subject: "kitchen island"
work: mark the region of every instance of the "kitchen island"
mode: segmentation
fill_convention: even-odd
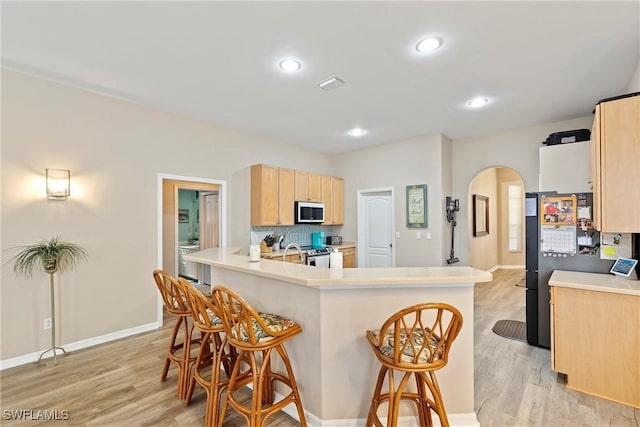
[[[211,269],[212,285],[222,284],[237,292],[258,310],[276,313],[292,318],[302,325],[303,332],[286,344],[298,384],[309,424],[318,426],[338,423],[343,426],[360,425],[366,417],[380,365],[371,350],[365,337],[366,330],[379,328],[390,315],[403,308],[422,302],[446,302],[459,309],[464,319],[463,327],[451,350],[448,365],[437,374],[451,425],[478,425],[474,409],[473,306],[474,283],[491,281],[491,273],[464,266],[443,267],[326,269],[265,259],[252,263],[247,256],[238,254],[238,249],[222,248],[205,250],[187,255],[187,260],[209,265]],[[416,415],[409,409],[405,416],[410,417]],[[295,411],[287,411],[290,415],[295,416]]]

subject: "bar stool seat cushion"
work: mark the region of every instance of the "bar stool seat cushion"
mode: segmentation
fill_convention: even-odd
[[[259,312],[258,314],[272,332],[281,332],[297,325],[295,321],[276,314]],[[275,338],[275,337],[266,333],[255,319],[251,317],[251,321],[254,334],[258,342],[266,342]],[[241,335],[240,339],[245,342],[250,342],[250,339],[245,329],[241,328]],[[234,337],[238,338],[236,334],[234,329]]]
[[[406,329],[402,328],[400,331],[400,343],[402,350],[401,361],[409,363],[430,363],[441,358],[442,350],[442,346],[438,347],[440,341],[433,335],[428,336],[429,343],[425,346],[425,335],[421,329],[412,330],[411,339]],[[390,359],[394,359],[394,329],[389,327],[386,331],[382,344],[378,348],[383,355]],[[370,331],[377,342],[380,335],[380,329]],[[416,352],[420,352],[416,361]]]

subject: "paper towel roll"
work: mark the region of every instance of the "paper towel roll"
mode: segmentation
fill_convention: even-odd
[[[342,268],[343,266],[343,254],[340,252],[331,252],[330,255],[330,268]]]
[[[250,261],[256,262],[254,261],[260,261],[260,245],[250,245]]]

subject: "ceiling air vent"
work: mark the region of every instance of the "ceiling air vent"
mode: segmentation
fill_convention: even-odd
[[[316,84],[318,87],[326,91],[334,89],[344,84],[345,82],[339,78],[334,76],[333,76],[329,78]]]

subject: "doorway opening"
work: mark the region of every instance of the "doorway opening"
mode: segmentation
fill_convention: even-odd
[[[394,217],[394,205],[393,188],[380,188],[378,189],[358,190],[357,197],[357,209],[358,263],[358,267],[395,267],[395,251],[393,251]]]
[[[493,271],[499,268],[508,269],[525,269],[525,257],[524,232],[525,228],[524,201],[525,190],[522,178],[515,170],[507,167],[492,167],[479,172],[472,180],[469,186],[467,204],[470,208],[468,217],[469,243],[469,258],[470,266],[484,270]],[[482,228],[482,232],[477,231]]]
[[[157,266],[175,277],[183,276],[199,286],[210,285],[210,269],[202,265],[187,262],[180,257],[188,253],[214,247],[226,247],[226,200],[227,182],[219,180],[164,174],[158,174],[158,255]],[[162,298],[158,295],[158,321],[162,324]]]

